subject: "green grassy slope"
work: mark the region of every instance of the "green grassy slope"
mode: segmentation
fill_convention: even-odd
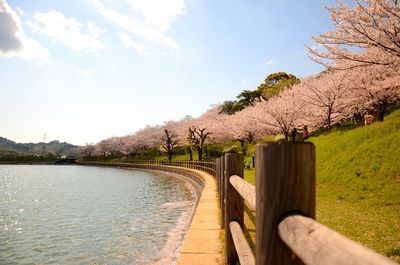
[[[328,134],[308,139],[316,145],[317,205],[317,220],[344,235],[387,256],[400,263],[400,110],[396,110],[386,117],[383,123],[378,122],[368,126],[351,130],[332,132]],[[254,184],[255,180],[255,170],[245,170],[245,179]],[[246,223],[251,226],[251,222]]]
[[[345,235],[399,262],[400,258],[400,109],[385,118],[383,123],[378,122],[368,126],[344,132],[335,132],[309,139],[316,145],[317,165],[317,220]]]

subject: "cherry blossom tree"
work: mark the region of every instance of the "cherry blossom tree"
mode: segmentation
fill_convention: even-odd
[[[205,149],[205,145],[207,137],[211,134],[211,132],[207,132],[205,128],[201,128],[193,126],[189,128],[189,135],[188,139],[191,143],[196,149],[198,153],[198,159],[199,161],[203,160],[203,152]]]
[[[350,68],[374,65],[398,65],[400,58],[400,8],[397,0],[355,0],[355,5],[352,9],[346,4],[339,0],[337,6],[327,7],[334,27],[334,29],[318,36],[311,37],[317,43],[317,47],[313,47],[307,46],[313,60],[328,67],[336,67],[336,63],[341,62],[347,62],[346,66]],[[368,48],[369,52],[365,52]]]
[[[162,133],[162,127],[160,126],[146,126],[146,127],[139,130],[139,131],[135,132],[131,140],[131,145],[132,151],[138,154],[140,159],[141,152],[142,152],[149,148],[152,148],[161,146],[163,142],[162,141],[161,137]]]
[[[227,115],[220,115],[220,110],[219,106],[215,106],[196,119],[194,119],[189,123],[191,124],[188,129],[188,137],[187,139],[197,151],[199,156],[199,160],[203,160],[203,154],[206,149],[206,141],[210,143],[222,142],[226,134],[222,133],[225,129],[223,119]]]
[[[172,157],[173,155],[174,149],[178,143],[178,142],[176,139],[177,135],[170,131],[169,131],[166,129],[164,129],[165,136],[162,138],[164,142],[162,146],[167,152],[169,161],[172,161]]]
[[[327,126],[328,130],[330,131],[333,122],[338,122],[349,114],[344,112],[346,112],[347,107],[351,106],[351,102],[348,101],[349,89],[347,79],[348,73],[344,71],[327,70],[319,74],[303,80],[302,84],[294,88],[295,93],[300,95],[300,99],[306,104],[303,110],[305,116],[304,119],[315,126],[322,121],[323,125]]]
[[[134,158],[136,157],[137,145],[137,144],[134,133],[123,137],[123,142],[122,151],[123,149],[124,153],[129,154],[129,156],[133,156]]]
[[[174,122],[174,132],[176,133],[178,142],[184,149],[186,151],[189,153],[189,160],[192,161],[193,159],[193,148],[191,141],[189,141],[189,139],[191,135],[190,129],[195,119],[192,117],[187,115],[182,119],[178,121]]]
[[[80,153],[89,158],[90,158],[95,151],[95,145],[91,143],[86,143],[85,146],[82,146],[78,149],[79,153]]]
[[[163,133],[164,133],[161,138],[163,142],[162,147],[167,153],[169,162],[170,161],[172,161],[172,158],[174,150],[178,145],[180,143],[177,135],[175,132],[179,125],[179,122],[173,121],[167,121],[169,122],[164,122],[163,128]]]
[[[251,115],[259,122],[263,124],[272,133],[283,133],[286,141],[288,141],[290,131],[301,123],[304,123],[303,106],[302,102],[297,98],[297,96],[292,89],[286,89],[276,96],[267,101],[263,101],[255,105],[255,106]]]
[[[255,138],[264,130],[259,127],[260,123],[256,121],[251,114],[252,109],[253,110],[254,106],[249,106],[241,111],[237,112],[233,115],[226,115],[224,121],[224,125],[226,136],[223,138],[227,139],[234,139],[240,142],[241,147],[244,147],[244,143],[247,142],[252,143]]]
[[[352,88],[351,90],[353,99],[356,104],[362,106],[363,109],[376,112],[377,121],[383,121],[385,112],[388,106],[397,103],[400,99],[400,67],[397,69],[390,68],[380,65],[376,65],[372,67],[353,69],[350,73],[350,77]]]

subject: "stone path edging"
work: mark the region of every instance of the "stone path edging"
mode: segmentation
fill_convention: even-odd
[[[195,213],[184,240],[183,246],[177,261],[177,265],[202,265],[223,264],[221,233],[219,218],[219,213],[216,181],[212,176],[202,171],[191,169],[186,169],[203,178],[205,183]]]

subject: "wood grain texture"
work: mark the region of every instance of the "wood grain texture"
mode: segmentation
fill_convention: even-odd
[[[221,157],[221,179],[220,188],[219,195],[220,193],[221,217],[221,229],[224,229],[225,227],[225,157],[223,157],[225,156]]]
[[[276,143],[258,144],[256,148],[256,260],[256,264],[261,265],[270,265],[303,264],[301,260],[296,257],[280,238],[278,234],[278,224],[283,217],[292,212],[298,212],[315,219],[315,146],[311,143],[294,143]]]
[[[220,195],[219,193],[221,184],[221,177],[220,179],[221,175],[221,158],[217,158],[215,162],[216,162],[216,173],[215,177],[216,177],[217,188],[218,198],[219,198],[220,198]],[[220,199],[219,199],[219,203],[220,201]]]
[[[255,265],[255,258],[241,228],[241,227],[237,222],[233,221],[229,223],[229,225],[234,243],[239,260],[241,265]]]
[[[244,199],[248,204],[251,210],[255,210],[256,206],[256,191],[255,186],[246,181],[242,178],[238,177],[240,176],[232,175],[229,180],[231,184],[235,189]]]
[[[279,234],[282,239],[305,264],[310,265],[324,264],[325,265],[371,265],[375,264],[386,265],[395,265],[396,263],[370,249],[367,248],[351,240],[310,218],[299,215],[291,215],[284,218],[279,225]]]
[[[244,177],[244,169],[243,156],[239,154],[227,153],[229,154],[225,154],[225,166],[224,164],[225,172],[225,188],[224,192],[225,200],[225,250],[226,264],[230,265],[234,265],[238,260],[238,258],[229,226],[229,222],[236,221],[242,228],[244,223],[244,201],[240,194],[233,188],[229,181],[229,176],[236,175],[242,178]]]

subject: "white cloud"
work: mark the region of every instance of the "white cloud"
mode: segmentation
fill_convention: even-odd
[[[76,69],[76,73],[77,73],[85,77],[89,77],[89,73],[88,70],[79,68]]]
[[[171,0],[167,1],[163,0],[149,0],[145,1],[141,0],[128,0],[127,3],[132,11],[134,13],[138,13],[144,17],[144,22],[148,25],[152,25],[158,28],[163,31],[170,29],[170,25],[175,19],[175,18],[183,13],[185,9],[185,5],[184,0]]]
[[[244,84],[248,84],[248,82],[245,78],[244,80],[242,80],[243,85]]]
[[[118,35],[123,44],[126,48],[132,48],[136,49],[139,53],[144,54],[147,49],[147,47],[143,45],[139,44],[132,40],[130,36],[127,34],[123,32],[118,32]]]
[[[46,62],[49,56],[49,52],[41,46],[39,42],[26,36],[24,30],[23,30],[21,21],[14,10],[9,6],[5,0],[0,0],[0,57],[18,57],[30,61],[39,61]]]
[[[15,7],[15,9],[18,13],[20,16],[24,16],[27,14],[19,7]]]
[[[185,5],[184,0],[171,0],[167,1],[163,0],[121,0],[116,3],[120,3],[126,12],[121,11],[121,8],[117,10],[105,7],[103,0],[92,0],[98,12],[110,21],[127,31],[154,43],[165,45],[172,48],[177,48],[178,46],[175,40],[171,37],[167,35],[167,31],[171,29],[171,24],[177,17],[185,12]]]
[[[34,21],[27,24],[35,31],[53,38],[70,48],[76,51],[94,52],[105,47],[99,39],[100,36],[105,30],[96,27],[92,21],[88,21],[87,26],[87,32],[82,32],[83,24],[73,17],[69,18],[66,18],[63,13],[53,10],[46,13],[35,12],[34,17],[33,15]]]
[[[271,65],[273,62],[271,59],[267,61],[266,60],[265,65]]]

